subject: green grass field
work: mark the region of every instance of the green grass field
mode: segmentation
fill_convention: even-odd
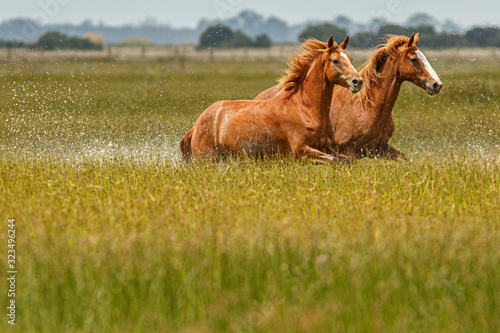
[[[0,237],[3,256],[0,266],[6,276],[7,218],[16,218],[17,304],[16,328],[7,325],[7,283],[0,284],[2,315],[0,331],[39,332],[337,332],[500,332],[500,65],[495,59],[479,62],[465,56],[432,61],[445,85],[441,94],[431,99],[424,91],[406,82],[394,112],[396,131],[392,144],[410,156],[409,163],[363,159],[352,167],[320,166],[277,160],[253,161],[247,159],[189,165],[179,162],[178,142],[205,108],[219,99],[250,99],[276,82],[284,63],[188,63],[184,68],[175,63],[0,63],[0,216],[3,220]]]

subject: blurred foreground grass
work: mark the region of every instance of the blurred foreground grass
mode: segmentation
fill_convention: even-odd
[[[18,306],[17,329],[24,332],[112,331],[233,331],[482,332],[500,331],[500,151],[499,65],[458,60],[454,64],[438,61],[435,66],[446,86],[435,99],[406,82],[395,110],[396,133],[392,144],[411,155],[410,163],[362,160],[351,169],[333,166],[298,165],[290,161],[264,161],[232,160],[217,164],[185,165],[177,161],[177,144],[202,110],[218,99],[250,98],[274,83],[283,63],[188,64],[184,69],[173,63],[144,64],[82,63],[25,65],[2,63],[0,108],[0,216],[5,220],[0,239],[6,250],[7,218],[17,218]],[[6,295],[6,284],[0,284],[0,295]],[[2,333],[8,327],[5,318],[0,324]]]

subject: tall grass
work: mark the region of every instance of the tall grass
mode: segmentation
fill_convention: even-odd
[[[408,163],[364,159],[352,167],[317,166],[277,160],[251,161],[245,159],[190,165],[177,162],[177,143],[203,109],[219,98],[250,98],[274,83],[282,64],[189,64],[184,70],[173,63],[159,63],[152,73],[148,64],[43,64],[43,68],[4,67],[0,72],[4,92],[0,98],[0,216],[17,218],[18,260],[17,330],[29,332],[203,331],[277,331],[492,332],[500,330],[500,181],[498,65],[494,73],[486,72],[482,63],[471,69],[448,71],[446,62],[435,65],[445,84],[442,94],[433,98],[407,83],[395,109],[396,133],[392,144],[411,155]],[[6,226],[0,236],[0,244],[6,244]],[[0,295],[6,295],[6,284],[0,284]],[[0,331],[8,329],[5,319],[0,322]]]

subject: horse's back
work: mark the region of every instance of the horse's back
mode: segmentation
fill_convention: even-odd
[[[273,143],[276,138],[278,118],[275,106],[265,101],[232,101],[225,103],[217,123],[218,129],[218,144],[224,149],[232,151],[244,151],[252,155],[261,153],[268,154],[273,148]]]
[[[278,85],[271,87],[266,90],[262,92],[253,99],[255,100],[268,100],[273,98],[278,94],[279,90]]]

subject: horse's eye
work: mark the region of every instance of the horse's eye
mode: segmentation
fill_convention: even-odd
[[[411,60],[410,58],[411,62],[415,64],[418,63],[418,58],[411,58]]]
[[[336,66],[340,65],[340,62],[336,59],[334,59],[333,62]]]

